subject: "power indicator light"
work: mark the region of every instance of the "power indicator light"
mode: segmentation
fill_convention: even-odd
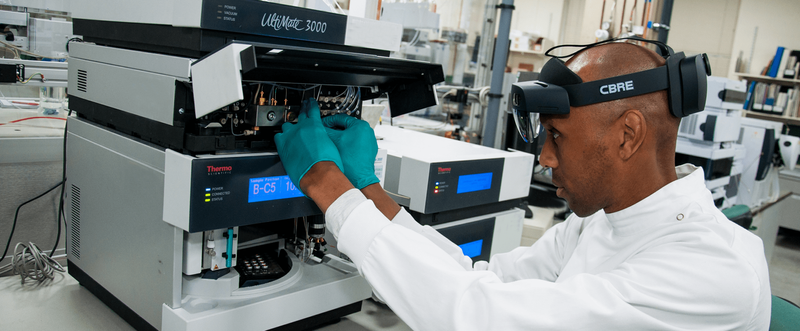
[[[437,182],[434,184],[438,186],[439,184],[439,182]]]
[[[211,188],[205,188],[206,193],[207,192],[210,192],[211,190]]]
[[[205,199],[205,202],[210,202],[211,199]]]

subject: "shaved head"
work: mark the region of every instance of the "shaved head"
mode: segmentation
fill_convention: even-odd
[[[585,50],[572,57],[567,63],[567,67],[579,75],[585,82],[592,81],[639,72],[665,65],[665,60],[659,55],[647,48],[627,43],[610,43]],[[651,128],[659,139],[657,148],[662,152],[674,154],[678,128],[681,120],[671,114],[668,107],[667,91],[658,91],[653,93],[586,106],[573,108],[591,112],[593,118],[601,125],[607,125],[622,114],[625,110],[636,109],[641,111]]]
[[[584,217],[603,209],[608,213],[624,209],[646,197],[677,178],[674,168],[675,147],[680,120],[670,113],[666,90],[636,96],[578,107],[571,107],[569,115],[542,115],[542,123],[548,134],[539,162],[553,170],[553,184],[559,188],[557,194],[566,199],[573,211],[579,216]],[[665,65],[665,59],[645,47],[626,43],[610,43],[585,49],[571,58],[565,65],[585,82],[594,81],[644,71]]]

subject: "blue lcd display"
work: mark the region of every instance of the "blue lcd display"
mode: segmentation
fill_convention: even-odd
[[[456,194],[486,190],[491,188],[492,181],[492,177],[493,173],[489,172],[487,173],[482,173],[478,174],[466,175],[459,176],[458,181],[457,190]]]
[[[481,255],[483,242],[483,238],[479,240],[459,245],[462,250],[463,254],[471,258]]]
[[[288,176],[277,176],[273,177],[251,178],[249,181],[248,203],[267,201],[291,198],[302,197],[303,193],[293,184]]]

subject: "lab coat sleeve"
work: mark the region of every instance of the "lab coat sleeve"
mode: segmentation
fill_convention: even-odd
[[[466,270],[489,270],[495,273],[504,281],[511,281],[531,278],[556,281],[565,256],[566,244],[570,241],[576,241],[579,234],[578,228],[581,220],[576,217],[571,217],[567,222],[563,222],[550,229],[531,247],[520,247],[509,252],[493,255],[491,263],[480,261],[473,262],[469,257],[465,256],[459,247],[430,226],[423,226],[416,222],[405,209],[401,208],[400,212],[393,218],[392,223],[401,225],[425,237],[450,256]],[[566,224],[574,224],[569,230]]]
[[[685,255],[694,262],[687,266],[684,260],[672,258],[676,251],[694,251],[679,241],[644,253],[615,269],[596,274],[581,274],[555,282],[538,279],[527,279],[505,282],[494,272],[488,270],[468,271],[447,253],[426,237],[399,224],[393,224],[380,213],[370,201],[364,201],[353,210],[342,225],[338,248],[350,257],[381,298],[414,330],[525,330],[534,329],[585,330],[589,329],[620,330],[658,329],[662,330],[710,328],[717,325],[721,329],[735,329],[741,325],[723,324],[724,316],[741,313],[738,302],[753,302],[747,291],[720,291],[719,280],[703,278],[705,271],[691,266],[701,265],[738,272],[737,266],[701,252]],[[711,302],[696,302],[692,300],[699,293],[720,298]],[[683,285],[686,272],[703,281]]]
[[[330,205],[325,214],[325,222],[327,230],[338,240],[340,229],[347,216],[351,214],[354,209],[367,200],[360,190],[354,188],[347,191],[339,197]]]
[[[524,279],[537,279],[549,281],[556,281],[573,248],[577,243],[584,220],[574,215],[549,229],[531,247],[519,247],[509,252],[492,256],[491,260],[486,269],[496,274],[505,282],[509,282]]]
[[[406,209],[401,207],[400,212],[392,219],[392,223],[400,225],[425,237],[447,254],[455,261],[466,270],[473,270],[473,261],[468,257],[464,255],[460,247],[459,247],[430,226],[422,226],[408,213]]]

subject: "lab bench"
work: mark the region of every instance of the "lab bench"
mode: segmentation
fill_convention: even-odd
[[[69,275],[65,272],[56,274],[53,281],[39,286],[28,280],[22,285],[18,276],[0,277],[0,319],[5,330],[47,330],[56,328],[65,331],[90,331],[94,330],[113,331],[124,331],[135,330],[118,315]],[[412,330],[387,307],[370,300],[364,300],[361,311],[344,317],[337,323],[326,325],[316,330],[322,331],[367,330],[400,331]],[[237,325],[231,325],[231,329],[237,329]]]

